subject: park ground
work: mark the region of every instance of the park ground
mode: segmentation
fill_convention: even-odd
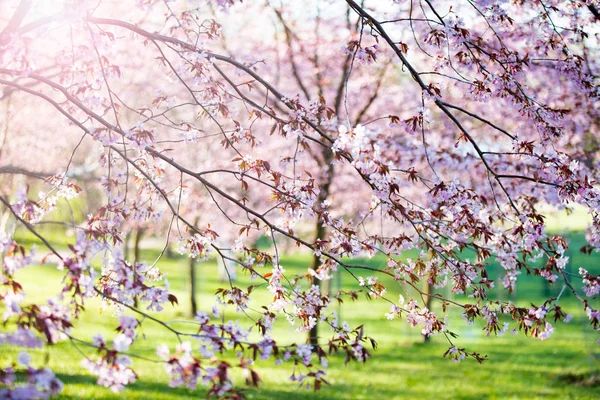
[[[399,320],[387,321],[384,315],[389,307],[382,302],[361,297],[355,302],[333,307],[335,311],[353,327],[364,323],[366,333],[376,339],[379,345],[366,364],[351,363],[345,367],[343,355],[331,357],[328,371],[329,386],[316,393],[289,381],[294,366],[285,364],[276,366],[272,360],[257,362],[257,369],[263,381],[258,389],[248,389],[246,396],[251,399],[590,399],[600,398],[600,344],[581,307],[570,294],[566,293],[561,298],[562,306],[575,316],[570,323],[556,323],[555,332],[548,340],[542,341],[526,337],[522,334],[486,337],[479,324],[467,325],[457,309],[450,309],[450,329],[459,335],[455,344],[488,356],[488,360],[481,365],[471,359],[456,363],[444,358],[448,343],[444,337],[433,337],[429,343],[423,344],[418,330]],[[66,341],[53,346],[49,351],[32,352],[38,364],[47,363],[65,384],[61,399],[164,399],[201,398],[205,396],[204,386],[195,391],[168,387],[168,378],[161,364],[135,360],[138,381],[119,394],[95,385],[95,379],[81,364],[84,355],[93,356],[95,350]],[[161,318],[171,321],[189,320],[188,259],[180,256],[161,259],[158,265],[168,278],[173,291],[180,301],[179,307],[167,307]],[[39,265],[22,270],[18,278],[24,285],[30,302],[47,298],[58,291],[62,273],[51,265]],[[115,335],[116,320],[109,309],[100,310],[100,302],[92,299],[73,332],[74,336],[88,340],[98,332],[110,339]],[[215,290],[224,284],[219,281],[215,259],[198,264],[197,284],[199,308],[208,312],[214,301]],[[562,285],[550,286],[524,274],[510,300],[522,304],[539,303],[547,296],[557,296]],[[163,328],[149,321],[144,321],[142,334],[133,349],[139,355],[153,357],[157,343],[175,344],[177,340]],[[571,243],[569,268],[575,272],[580,267],[600,272],[600,254],[585,255],[578,252],[585,240],[582,231],[571,231],[566,235]],[[305,272],[311,261],[308,254],[294,254],[283,258],[281,263],[289,274]],[[283,319],[276,324],[277,338],[281,343],[302,343],[306,339]],[[332,280],[332,290],[358,288],[348,275]],[[0,363],[5,365],[7,360],[16,360],[17,350],[0,345]],[[411,295],[406,289],[396,284],[388,285],[388,298]],[[153,261],[160,249],[148,247],[142,251],[142,259]],[[268,301],[267,290],[256,290],[255,305]],[[59,236],[54,239],[54,244],[64,247],[70,238]],[[379,267],[384,265],[384,259],[365,260],[370,266]],[[31,236],[19,231],[22,240],[31,245],[35,243]],[[490,276],[499,276],[499,266],[491,265]],[[244,321],[244,316],[228,312],[227,317]],[[240,273],[240,284],[250,283],[247,277]],[[506,301],[506,295],[498,291],[497,297]],[[242,379],[239,375],[235,380],[241,384]],[[443,288],[442,295],[450,294]],[[439,309],[440,304],[434,304],[434,309]]]

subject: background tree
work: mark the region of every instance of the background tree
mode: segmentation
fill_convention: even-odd
[[[136,380],[130,352],[145,321],[156,322],[178,338],[190,337],[174,351],[160,345],[156,352],[175,386],[208,383],[210,396],[242,396],[230,379],[230,368],[243,369],[251,386],[260,381],[249,359],[290,360],[305,369],[297,380],[321,387],[328,352],[344,352],[349,360],[366,361],[373,341],[362,326],[349,328],[332,310],[333,299],[356,299],[357,291],[330,293],[319,289],[337,271],[355,280],[364,295],[390,304],[388,319],[402,318],[427,336],[439,334],[449,339],[447,356],[457,361],[470,357],[483,362],[484,356],[456,345],[445,315],[456,309],[467,321],[482,320],[489,335],[516,328],[537,339],[549,338],[557,321],[570,319],[558,303],[564,290],[577,297],[596,331],[600,314],[588,301],[600,293],[599,277],[581,269],[576,275],[565,270],[567,241],[546,233],[544,207],[585,207],[593,217],[585,252],[600,248],[596,154],[589,149],[598,131],[598,45],[597,6],[583,1],[510,2],[505,0],[447,1],[332,1],[242,3],[228,0],[213,3],[145,0],[134,2],[63,2],[59,13],[54,2],[10,1],[2,9],[0,40],[0,81],[5,119],[2,146],[2,203],[14,220],[42,242],[65,273],[63,291],[45,304],[27,304],[15,272],[33,263],[32,253],[5,231],[0,244],[4,255],[0,295],[5,307],[4,320],[11,330],[0,337],[2,343],[26,347],[46,346],[68,338],[85,342],[99,351],[86,365],[104,385],[118,391]],[[160,271],[160,258],[150,265],[122,254],[122,243],[128,231],[151,225],[153,235],[195,260],[217,256],[234,262],[258,283],[246,288],[231,281],[218,291],[215,316],[228,307],[248,319],[220,321],[198,311],[194,328],[178,330],[154,314],[177,301]],[[487,293],[495,284],[485,268],[495,259],[505,270],[501,285],[510,293],[523,271],[563,287],[558,296],[529,308],[491,299]],[[70,334],[88,298],[97,296],[120,314],[117,338],[75,338]],[[0,394],[25,397],[58,393],[62,383],[45,368],[35,368],[24,358],[29,380],[20,384],[10,365],[0,371],[7,378]],[[282,239],[315,254],[307,273],[291,277],[280,263]],[[277,343],[273,338],[273,323],[284,316],[302,332],[311,332],[307,344]],[[39,227],[45,224],[67,225],[77,236],[66,253],[53,247]],[[70,201],[84,195],[90,210],[84,221],[54,215],[58,202]],[[388,299],[382,277],[414,289],[414,299]],[[359,257],[385,256],[388,266],[378,269],[362,264]],[[247,302],[265,289],[273,300],[252,308]],[[453,299],[420,289],[448,287],[461,298]],[[260,235],[270,238],[270,249],[260,249],[253,245]],[[30,178],[45,178],[33,191],[26,188]],[[416,260],[398,257],[410,249],[419,252]],[[94,179],[87,182],[72,171],[86,170]],[[443,305],[441,315],[430,306],[433,297]],[[233,353],[240,361],[234,366],[225,359]],[[317,333],[317,322],[329,333]]]

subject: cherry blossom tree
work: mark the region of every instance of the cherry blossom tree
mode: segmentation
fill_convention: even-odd
[[[205,0],[70,1],[16,0],[3,3],[0,17],[1,201],[6,215],[44,243],[44,261],[55,261],[64,272],[63,290],[43,305],[29,303],[15,273],[34,264],[33,251],[18,243],[6,223],[0,237],[3,264],[0,291],[7,331],[0,334],[0,344],[24,348],[18,361],[27,379],[17,379],[15,365],[0,366],[0,395],[10,398],[45,397],[58,393],[63,386],[50,369],[33,366],[26,349],[52,345],[62,340],[81,341],[97,349],[97,358],[84,361],[99,383],[118,392],[136,381],[134,345],[146,320],[156,322],[181,341],[175,349],[158,342],[156,354],[174,386],[208,385],[209,396],[241,398],[244,390],[232,384],[230,369],[243,369],[249,386],[260,383],[253,361],[270,359],[304,368],[291,379],[318,389],[326,380],[327,354],[342,352],[348,361],[366,362],[375,343],[366,326],[352,327],[338,318],[331,306],[335,300],[356,299],[357,291],[331,293],[320,286],[338,272],[356,281],[364,294],[391,307],[383,318],[404,320],[427,336],[441,335],[449,341],[445,356],[457,361],[470,357],[482,363],[486,357],[456,343],[446,315],[458,311],[467,322],[482,321],[488,336],[516,329],[542,341],[552,335],[557,321],[571,319],[557,297],[526,307],[489,297],[495,285],[510,293],[523,272],[573,293],[596,331],[600,330],[600,312],[589,301],[600,294],[600,277],[582,269],[576,275],[566,270],[568,241],[547,233],[544,209],[584,206],[592,217],[584,253],[600,249],[600,193],[597,188],[599,99],[599,7],[596,1],[573,0],[357,1],[263,1]],[[222,322],[198,311],[193,331],[179,331],[154,314],[178,302],[160,271],[160,258],[150,265],[123,254],[123,241],[130,231],[143,227],[193,259],[224,258],[258,283],[245,289],[232,281],[218,292],[215,314],[227,306],[238,311],[240,319]],[[73,331],[87,301],[96,296],[120,315],[116,339],[75,337]],[[289,241],[315,256],[305,274],[292,276],[281,262],[281,242]],[[52,209],[79,196],[85,197],[90,211],[84,221],[54,219]],[[274,321],[285,319],[310,335],[306,344],[279,343],[273,339]],[[76,240],[66,252],[51,245],[39,227],[54,223],[76,231]],[[382,278],[414,289],[415,299],[390,298]],[[257,291],[270,291],[273,301],[249,308],[249,302]],[[489,279],[486,268],[495,261],[505,270],[500,282]],[[388,260],[385,269],[372,268],[359,260],[377,255]],[[457,297],[445,298],[421,287],[448,287]],[[273,243],[266,252],[251,245],[262,234]],[[439,314],[430,309],[433,297],[444,306]],[[420,254],[415,260],[402,257],[409,249]]]

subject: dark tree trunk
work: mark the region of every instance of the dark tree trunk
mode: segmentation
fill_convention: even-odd
[[[189,268],[190,290],[190,300],[191,312],[192,316],[195,316],[197,312],[197,304],[195,295],[196,291],[196,261],[194,258],[190,258]]]
[[[140,227],[136,230],[136,234],[134,244],[134,274],[136,273],[135,269],[137,265],[140,261],[140,243],[143,235],[144,229]],[[137,296],[134,299],[134,307],[138,308],[139,304],[139,300]]]
[[[430,311],[431,311],[432,303],[433,298],[432,298],[434,287],[433,289],[433,284],[429,282],[429,280],[425,281],[425,282],[423,291],[425,299],[425,307]],[[430,341],[430,336],[422,335],[423,343],[426,343]]]
[[[327,166],[327,170],[325,178],[321,185],[317,201],[316,208],[320,209],[322,203],[329,197],[329,193],[334,173],[334,164],[332,163],[333,153],[327,149],[323,154],[323,164]],[[326,226],[320,217],[317,221],[315,232],[315,240],[320,239],[324,239],[326,232]],[[318,343],[318,320],[317,323],[309,332],[308,342],[315,347]],[[311,268],[316,271],[320,265],[320,261],[318,256],[314,254]],[[317,285],[321,290],[321,281],[314,276],[313,276],[311,280],[312,285]]]
[[[310,330],[309,335],[309,343],[314,346],[318,344],[318,321],[317,324]],[[322,239],[326,231],[324,224],[319,220],[316,227],[316,239]],[[320,261],[318,255],[313,255],[312,268],[314,270],[318,269]],[[321,281],[315,275],[311,279],[311,284],[317,286],[321,289]]]
[[[140,262],[140,243],[144,232],[143,228],[139,228],[136,230],[136,234],[134,244],[134,263],[136,264]]]
[[[129,246],[130,246],[131,233],[127,233],[125,236],[123,244],[123,256],[124,260],[127,260],[129,256],[129,252],[130,250]]]
[[[192,317],[195,317],[197,312],[197,308],[196,295],[195,297],[197,287],[196,286],[196,258],[190,258],[189,269],[189,277],[190,299],[190,305]],[[199,218],[194,219],[194,226],[197,226],[199,222]]]

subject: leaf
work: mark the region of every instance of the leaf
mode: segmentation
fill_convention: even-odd
[[[176,296],[172,294],[169,294],[168,297],[169,303],[170,301],[172,305],[179,304]]]

